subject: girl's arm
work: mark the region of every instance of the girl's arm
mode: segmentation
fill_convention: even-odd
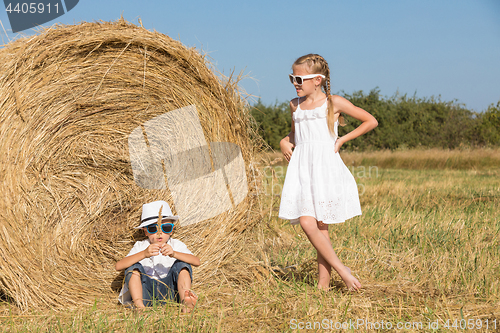
[[[290,102],[290,113],[292,118],[291,129],[290,133],[284,138],[280,141],[280,148],[284,156],[287,160],[289,162],[292,154],[292,150],[295,146],[295,140],[294,136],[295,132],[293,117],[293,113],[296,109],[298,104],[294,103],[295,99],[291,101]]]
[[[355,118],[362,122],[357,128],[343,136],[338,138],[336,142],[335,149],[336,154],[342,145],[346,142],[356,138],[364,134],[377,127],[378,123],[376,119],[369,113],[361,108],[354,106],[351,102],[344,98],[340,96],[336,95],[329,96],[332,100],[334,108],[334,112],[339,114],[342,112]]]

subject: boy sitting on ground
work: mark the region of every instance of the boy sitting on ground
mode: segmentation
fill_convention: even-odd
[[[147,240],[137,241],[126,257],[116,263],[115,268],[119,271],[126,269],[124,285],[119,296],[119,301],[125,305],[132,303],[138,310],[152,305],[154,301],[163,302],[169,300],[174,300],[184,305],[183,312],[189,312],[196,306],[197,296],[191,291],[192,275],[191,265],[200,266],[200,259],[192,254],[184,243],[179,240],[171,238],[174,227],[173,222],[178,220],[178,216],[173,216],[168,203],[164,201],[156,201],[143,205],[141,223],[136,229],[144,229]]]

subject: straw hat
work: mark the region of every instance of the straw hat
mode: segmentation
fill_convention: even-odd
[[[180,218],[173,215],[168,203],[164,201],[155,201],[143,205],[142,212],[141,220],[141,224],[134,229],[139,229],[147,226],[151,224],[157,223],[159,214],[161,208],[162,219],[177,220]]]

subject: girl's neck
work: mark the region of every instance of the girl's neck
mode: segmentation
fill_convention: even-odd
[[[321,101],[323,102],[326,98],[327,97],[325,93],[322,92],[324,91],[319,90],[321,91],[316,91],[308,95],[302,96],[304,97],[299,97],[299,99],[302,103],[305,102],[307,103],[305,104],[313,105],[317,103],[319,102],[317,101]]]

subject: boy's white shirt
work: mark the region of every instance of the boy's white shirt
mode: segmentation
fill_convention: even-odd
[[[177,259],[167,256],[161,254],[143,259],[139,262],[144,268],[146,274],[153,279],[161,279],[166,277],[171,267],[176,260]],[[189,254],[193,254],[182,241],[171,238],[167,242],[173,249],[173,251]],[[127,257],[143,251],[151,244],[148,238],[145,240],[136,242],[128,254]],[[119,302],[125,305],[131,303],[132,299],[127,285],[123,285],[122,289],[119,295]]]

